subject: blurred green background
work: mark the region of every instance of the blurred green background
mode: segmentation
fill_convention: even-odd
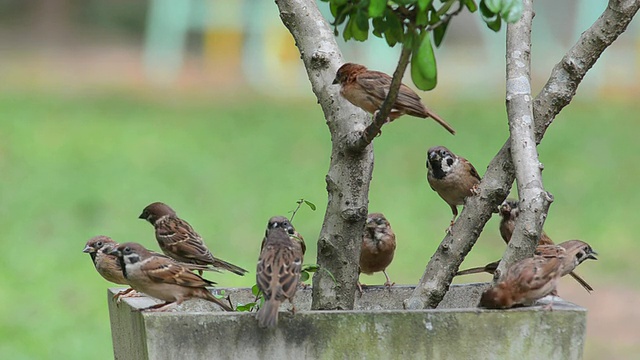
[[[215,255],[252,271],[245,278],[227,274],[208,275],[222,286],[250,286],[255,283],[253,272],[267,219],[274,214],[288,215],[300,197],[316,203],[317,212],[304,207],[293,221],[308,243],[306,263],[315,262],[316,242],[324,214],[326,199],[324,178],[329,164],[330,140],[320,107],[316,104],[290,39],[279,24],[274,4],[269,4],[269,30],[286,50],[272,56],[281,62],[246,64],[239,35],[232,28],[188,30],[178,69],[159,74],[142,60],[149,46],[145,31],[152,3],[115,1],[109,5],[58,0],[49,2],[0,2],[0,37],[3,48],[0,69],[0,226],[5,230],[0,258],[0,356],[4,359],[64,358],[69,359],[112,359],[106,289],[111,286],[96,273],[88,255],[81,252],[87,238],[104,233],[121,242],[135,241],[157,250],[151,225],[136,218],[146,205],[157,200],[168,203],[202,235]],[[633,66],[635,37],[622,38],[587,78],[574,102],[558,116],[539,148],[546,188],[555,196],[545,228],[556,242],[577,238],[587,241],[600,253],[600,261],[584,263],[578,271],[597,290],[589,296],[571,279],[562,279],[559,295],[590,309],[585,358],[631,358],[640,350],[637,340],[640,312],[626,307],[640,301],[640,285],[635,258],[640,249],[634,229],[640,197],[637,189],[639,142],[637,65]],[[440,144],[469,159],[481,173],[508,136],[503,94],[503,63],[477,62],[473,68],[459,54],[470,47],[485,49],[495,45],[458,43],[455,36],[442,49],[440,88],[422,98],[459,131],[454,138],[431,121],[407,117],[385,127],[383,135],[375,140],[375,162],[369,209],[386,213],[399,240],[395,260],[388,270],[392,280],[400,284],[415,284],[448,225],[451,210],[426,184],[425,153],[429,147]],[[504,247],[493,218],[462,267],[483,265],[501,256]],[[537,89],[549,72],[547,57],[533,69]],[[365,63],[370,56],[358,44],[345,51]],[[383,274],[361,277],[365,284],[382,284]],[[489,275],[456,279],[460,282],[488,281]],[[246,67],[266,69],[259,80]],[[281,82],[273,80],[283,71],[292,75]],[[621,68],[626,72],[625,81],[614,81]],[[542,52],[555,61],[562,52]],[[500,59],[493,51],[485,51],[486,59]],[[393,68],[394,56],[379,68]],[[505,36],[497,34],[492,41],[499,44]]]

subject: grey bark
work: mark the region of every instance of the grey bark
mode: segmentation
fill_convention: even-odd
[[[539,239],[548,210],[553,198],[543,187],[542,174],[543,167],[539,160],[536,145],[533,120],[533,99],[531,93],[530,61],[531,47],[531,28],[534,14],[532,0],[523,0],[523,14],[519,22],[507,25],[506,54],[506,105],[509,122],[511,155],[515,170],[518,194],[520,201],[519,205],[520,213],[517,219],[514,232],[495,274],[497,280],[510,265],[524,258],[532,256]]]
[[[446,236],[430,260],[424,273],[412,296],[403,302],[406,309],[435,308],[442,299],[465,256],[471,250],[484,226],[498,206],[507,196],[515,177],[515,172],[510,152],[510,140],[508,140],[492,160],[479,187],[479,194],[467,199],[458,221],[453,225],[451,234]],[[535,142],[540,143],[547,129],[559,112],[572,100],[581,81],[606,48],[614,42],[626,29],[640,7],[640,0],[610,0],[608,6],[594,24],[582,34],[576,43],[553,69],[549,79],[533,103]]]
[[[370,122],[369,116],[362,110],[352,105],[339,94],[339,86],[331,86],[336,71],[343,61],[333,33],[319,11],[314,0],[276,0],[282,21],[292,34],[300,51],[312,88],[322,109],[331,134],[332,147],[331,160],[326,180],[328,196],[328,202],[323,224],[318,240],[317,261],[321,268],[329,271],[320,270],[313,276],[313,296],[312,309],[330,309],[345,310],[353,308],[358,274],[358,262],[362,237],[364,226],[368,211],[368,193],[373,167],[373,148],[370,144],[357,151],[352,151],[347,144],[355,144],[364,129]],[[329,272],[335,277],[335,283]]]

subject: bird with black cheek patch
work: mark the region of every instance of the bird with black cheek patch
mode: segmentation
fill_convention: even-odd
[[[233,311],[231,306],[223,302],[206,289],[207,285],[212,287],[215,283],[205,279],[192,272],[189,268],[163,255],[156,254],[148,250],[138,243],[123,243],[109,253],[118,257],[124,276],[131,287],[138,291],[165,302],[141,310],[163,311],[168,309],[171,304],[180,305],[183,301],[194,298],[200,298],[214,303],[227,311]]]
[[[347,100],[354,105],[374,115],[381,107],[388,94],[391,85],[392,77],[384,73],[377,71],[368,70],[365,66],[352,63],[345,63],[337,71],[333,84],[341,84],[340,94]],[[412,89],[401,83],[397,98],[388,117],[387,121],[390,122],[403,115],[409,115],[421,118],[426,118],[431,117],[453,135],[455,131],[448,123],[422,103],[420,98]]]
[[[428,149],[426,162],[427,172],[427,179],[430,186],[450,207],[453,213],[453,217],[447,230],[449,232],[454,223],[458,214],[457,205],[464,205],[465,198],[476,194],[478,186],[481,180],[480,176],[472,164],[464,158],[456,155],[444,146],[436,146]]]
[[[129,285],[124,275],[117,257],[109,253],[120,245],[110,237],[102,235],[98,235],[88,240],[82,252],[89,254],[96,270],[107,281],[120,285]],[[131,288],[121,291],[114,295],[113,299],[119,302],[121,298],[126,297],[138,296],[132,287]]]
[[[365,225],[359,263],[359,272],[371,275],[376,272],[382,271],[386,279],[385,286],[390,287],[394,285],[387,274],[386,269],[393,260],[396,247],[396,237],[388,221],[384,215],[380,213],[372,213],[368,215]],[[357,286],[360,293],[363,294],[362,285],[358,280]]]
[[[265,302],[256,314],[259,327],[264,328],[272,328],[277,327],[279,306],[283,301],[288,300],[293,306],[293,301],[300,278],[303,259],[303,255],[301,243],[291,237],[292,227],[286,218],[278,216],[270,218],[262,244],[256,272],[256,280],[258,288],[264,295]],[[291,310],[295,314],[295,305]]]
[[[212,254],[205,244],[201,236],[193,229],[189,223],[178,217],[176,213],[172,208],[165,204],[160,202],[156,202],[145,207],[139,218],[146,220],[154,226],[156,239],[163,253],[180,262],[212,266],[217,269],[221,269],[226,270],[241,276],[245,274],[247,270],[215,257]],[[202,271],[198,270],[201,276]]]

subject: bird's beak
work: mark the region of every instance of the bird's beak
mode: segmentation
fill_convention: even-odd
[[[592,250],[591,252],[587,254],[587,259],[589,259],[598,260],[596,256],[597,254],[598,256],[598,253]]]
[[[333,85],[339,84],[339,81],[337,76],[333,81],[332,84]]]
[[[92,247],[88,245],[87,244],[83,250],[83,253],[89,253],[94,250],[93,247]]]
[[[288,226],[284,229],[288,232],[286,233],[293,234],[295,233],[294,227],[293,229],[293,226]]]
[[[141,219],[145,219],[146,221],[146,217],[144,215],[146,214],[143,213],[141,214],[140,214],[138,218]]]
[[[120,256],[120,252],[116,249],[114,249],[108,252],[109,255]]]

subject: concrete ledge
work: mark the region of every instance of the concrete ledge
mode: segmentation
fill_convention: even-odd
[[[381,287],[369,287],[357,302],[355,311],[309,311],[311,289],[299,290],[296,299],[297,315],[281,311],[277,330],[258,329],[253,313],[226,313],[218,310],[216,306],[205,301],[191,300],[169,312],[158,313],[137,311],[155,303],[153,299],[143,297],[126,299],[118,306],[110,299],[118,289],[109,289],[109,306],[115,359],[384,359],[581,359],[586,329],[586,309],[555,298],[554,311],[543,311],[539,306],[502,311],[475,309],[481,292],[488,284],[452,285],[442,304],[442,309],[411,311],[402,310],[402,301],[409,296],[413,288],[406,286],[394,286],[391,291]],[[234,303],[245,303],[254,300],[249,289],[226,289]]]

